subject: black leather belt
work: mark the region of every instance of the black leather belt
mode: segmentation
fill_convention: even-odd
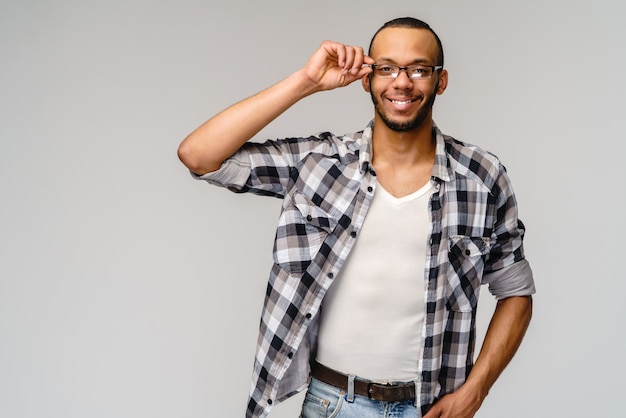
[[[415,401],[415,383],[389,384],[381,384],[355,378],[354,383],[354,393],[377,401],[394,402]],[[316,362],[312,366],[312,377],[330,385],[346,391],[348,390],[348,375],[343,374]]]

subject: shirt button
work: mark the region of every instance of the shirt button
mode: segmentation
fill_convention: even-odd
[[[289,359],[292,359],[294,354],[292,353],[294,352],[289,352],[287,356],[288,356]]]
[[[327,277],[331,279],[335,278],[334,277],[334,274],[331,272],[327,274]]]
[[[465,250],[465,255],[468,256],[471,254],[471,251],[468,249]]]
[[[312,317],[311,313],[308,313],[304,316],[308,319],[310,319]]]
[[[311,215],[307,215],[306,219],[308,220],[306,221],[310,221],[309,222],[313,220],[311,219],[313,219]]]
[[[357,232],[356,231],[352,231],[350,234],[351,237],[354,238],[357,236]]]
[[[368,186],[367,191],[371,193],[373,190],[374,189],[370,186]]]
[[[272,403],[274,402],[270,399],[268,399],[267,403],[270,405],[274,404]]]

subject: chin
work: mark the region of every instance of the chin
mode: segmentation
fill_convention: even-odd
[[[423,114],[421,111],[417,116],[412,119],[401,121],[393,120],[380,113],[379,112],[379,116],[383,123],[391,130],[397,132],[407,132],[415,130],[423,125],[427,117],[427,113]]]

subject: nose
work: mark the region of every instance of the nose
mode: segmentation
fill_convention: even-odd
[[[394,85],[401,87],[412,86],[413,81],[409,75],[408,70],[409,69],[404,68],[400,68],[399,72],[397,76],[394,80]]]

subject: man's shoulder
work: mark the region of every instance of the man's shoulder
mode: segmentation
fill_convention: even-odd
[[[362,131],[342,135],[338,135],[328,131],[322,131],[306,136],[293,136],[274,139],[269,139],[262,141],[249,141],[243,145],[240,151],[253,155],[269,155],[273,154],[282,155],[294,155],[298,161],[308,155],[319,155],[329,157],[334,157],[352,154],[358,154],[361,143]]]
[[[348,147],[346,148],[355,149],[361,147],[362,143],[364,139],[364,130],[359,131],[347,133],[340,135],[336,135],[330,132],[323,132],[316,135],[321,139],[329,141],[335,143],[339,146]]]
[[[343,156],[353,154],[359,154],[360,150],[364,145],[364,138],[363,131],[354,132],[338,135],[327,131],[317,133],[306,139],[317,143],[316,151],[325,154],[338,155]]]
[[[294,142],[308,142],[317,143],[321,145],[324,145],[352,147],[359,146],[363,136],[363,130],[355,132],[347,133],[339,135],[329,131],[321,131],[306,137],[297,137],[287,138],[281,141]]]
[[[443,136],[444,140],[446,154],[449,166],[457,175],[461,175],[465,177],[472,177],[486,184],[493,184],[502,172],[507,171],[498,157],[491,152],[479,146],[444,134]]]

